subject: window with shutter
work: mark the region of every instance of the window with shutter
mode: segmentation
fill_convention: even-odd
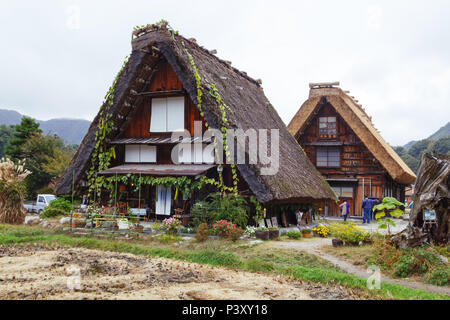
[[[321,147],[322,148],[317,148],[317,154],[316,163],[317,167],[340,167],[340,150],[339,148]]]
[[[185,97],[169,97],[167,98],[156,98],[152,99],[152,108],[150,126],[150,132],[162,133],[163,132],[181,132],[185,130]]]
[[[140,145],[126,145],[125,150],[125,163],[157,163],[157,153],[156,146]]]

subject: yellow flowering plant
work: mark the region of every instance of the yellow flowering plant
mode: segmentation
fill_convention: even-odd
[[[333,224],[329,226],[330,233],[334,237],[342,240],[346,243],[356,245],[363,241],[368,234],[360,227],[352,223],[341,224],[337,223],[338,224]]]
[[[320,225],[313,229],[312,230],[320,236],[324,238],[327,238],[330,233],[330,229],[327,227],[323,225]]]

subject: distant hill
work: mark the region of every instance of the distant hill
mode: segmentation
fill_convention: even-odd
[[[426,139],[434,141],[436,141],[442,138],[450,136],[450,121],[449,123],[440,129],[435,133]],[[418,142],[419,141],[412,141],[403,146],[406,150],[409,150],[412,146]]]
[[[15,125],[19,123],[20,123],[22,116],[19,112],[11,110],[1,110],[0,108],[0,126],[1,124],[8,125]]]
[[[402,147],[394,147],[394,149],[403,160],[413,171],[417,173],[423,153],[427,153],[446,154],[450,155],[450,121],[448,124],[440,129],[435,133],[428,138],[418,141],[412,141]]]
[[[82,140],[87,132],[90,125],[90,121],[78,119],[52,119],[47,121],[37,120],[40,124],[41,128],[45,134],[55,134],[62,138],[66,143],[73,144],[80,144]],[[4,110],[0,109],[0,125],[4,124],[7,125],[15,125],[20,123],[23,115],[16,111],[10,110]]]
[[[431,135],[428,139],[436,141],[440,139],[445,137],[450,136],[450,121],[447,125],[438,130],[435,134]]]

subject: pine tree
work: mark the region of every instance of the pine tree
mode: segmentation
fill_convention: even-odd
[[[5,148],[5,152],[7,156],[11,158],[16,160],[20,160],[23,158],[22,153],[23,152],[22,148],[25,143],[33,136],[37,134],[41,134],[43,130],[39,129],[40,124],[33,119],[25,116],[21,118],[21,123],[15,126],[14,131],[13,137],[9,141]]]

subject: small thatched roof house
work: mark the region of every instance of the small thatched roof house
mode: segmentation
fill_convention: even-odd
[[[300,202],[324,199],[335,199],[335,194],[303,152],[273,107],[265,96],[259,81],[250,78],[247,74],[232,67],[230,63],[219,59],[211,52],[198,45],[194,39],[189,40],[173,32],[164,23],[159,25],[150,25],[134,32],[131,56],[117,80],[111,105],[106,110],[114,124],[105,138],[111,146],[116,145],[116,153],[121,153],[120,148],[126,143],[154,145],[160,148],[165,136],[149,133],[145,130],[149,120],[143,126],[132,122],[149,117],[150,99],[157,97],[183,95],[186,99],[186,129],[191,130],[191,118],[195,117],[207,123],[210,128],[221,129],[221,107],[216,98],[209,94],[211,89],[210,84],[214,84],[223,101],[232,111],[227,114],[228,120],[226,126],[230,128],[251,129],[279,129],[280,137],[280,166],[277,174],[270,176],[261,175],[262,164],[251,165],[249,164],[237,165],[239,176],[250,192],[262,203],[287,202]],[[72,192],[72,181],[78,193],[82,193],[87,183],[87,176],[96,142],[96,134],[103,115],[99,114],[93,122],[78,151],[56,187],[57,194],[67,194]],[[207,173],[209,169],[192,165],[183,172],[193,172],[192,176]],[[202,113],[198,115],[191,106],[198,106],[198,94],[199,90],[203,93],[201,100]],[[135,170],[131,172],[154,174],[155,170],[147,166],[146,170]],[[142,134],[129,135],[132,130],[141,130]],[[172,168],[167,175],[177,175],[176,168]],[[126,167],[121,166],[119,171],[109,171],[126,173]],[[197,73],[200,79],[199,89],[196,80]],[[119,159],[111,164],[122,165]],[[166,167],[174,164],[165,162]]]
[[[338,87],[339,83],[312,83],[310,87],[310,94],[288,126],[290,132],[304,149],[309,157],[335,190],[341,190],[344,195],[337,195],[354,202],[355,214],[361,214],[360,204],[365,196],[380,198],[387,196],[395,196],[403,201],[405,196],[405,186],[415,183],[416,176],[412,171],[385,140],[374,126],[371,119],[356,99]]]

